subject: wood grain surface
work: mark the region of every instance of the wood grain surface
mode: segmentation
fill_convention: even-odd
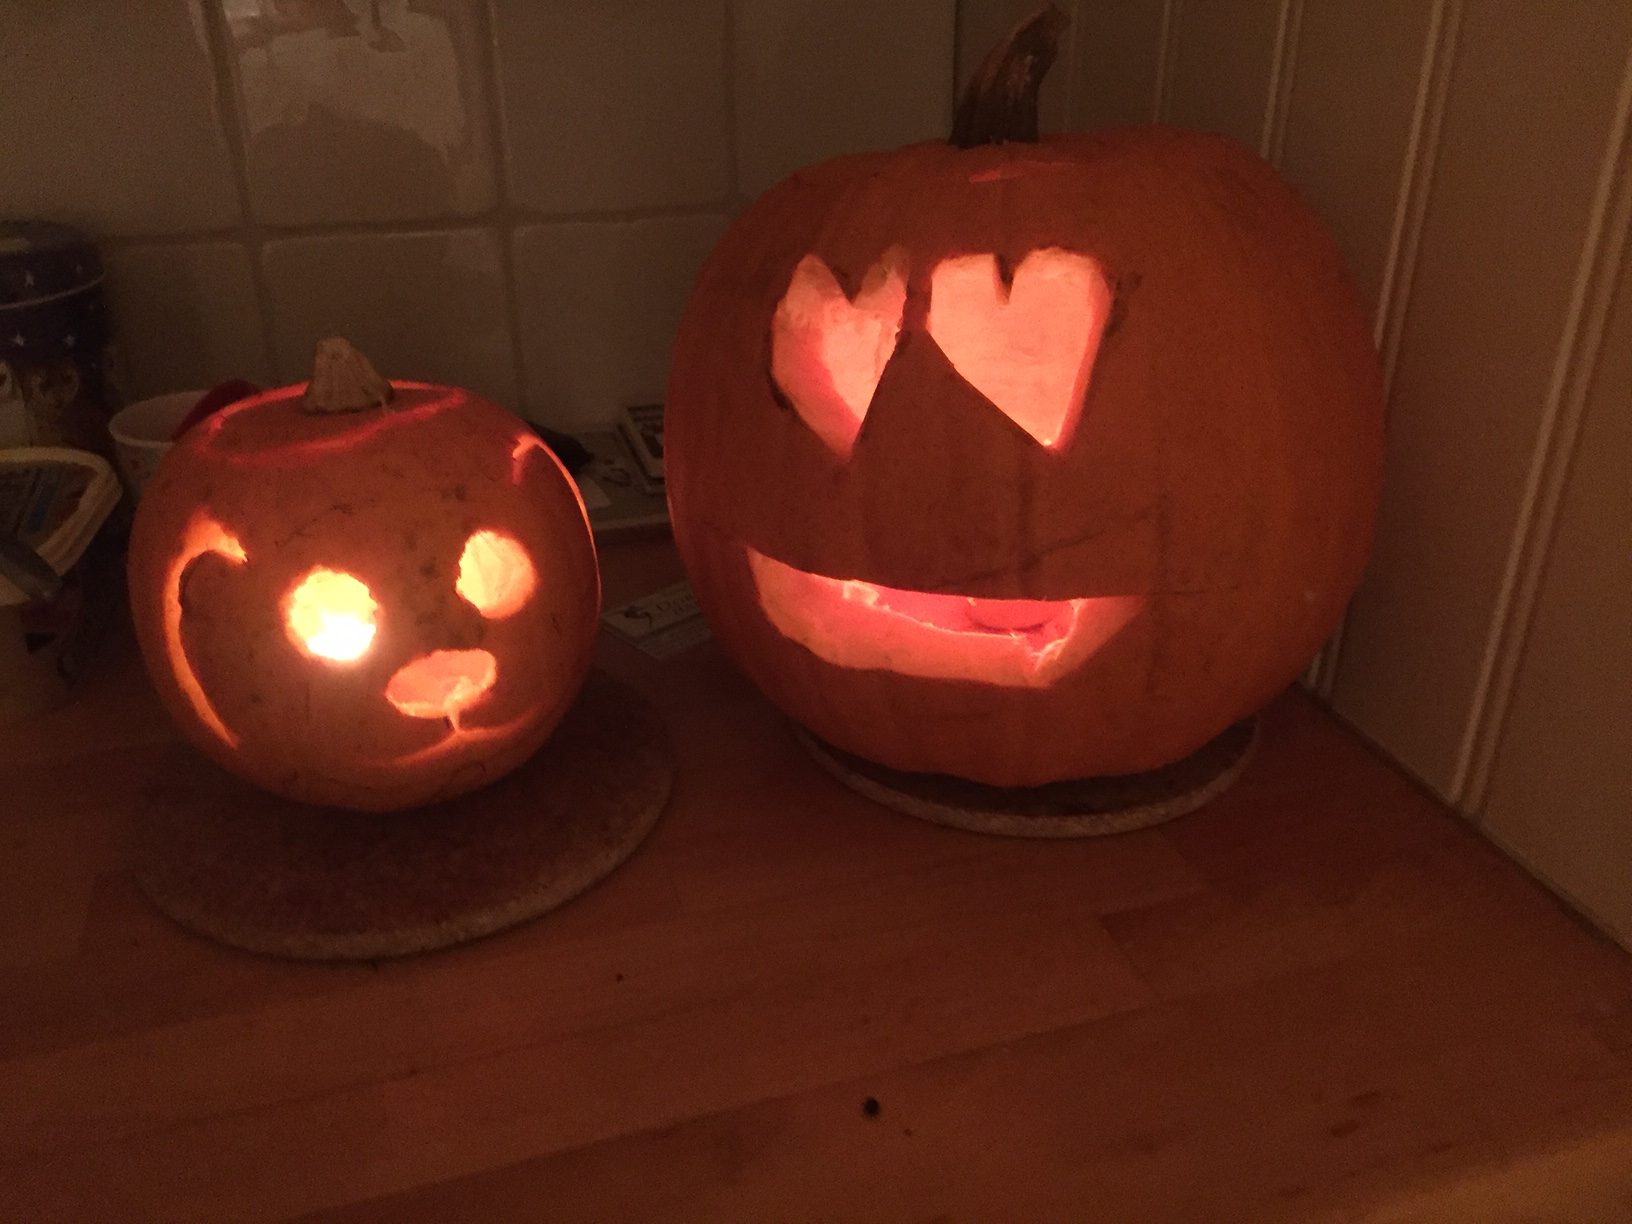
[[[662,663],[608,638],[598,662],[651,697],[670,726],[680,767],[671,806],[642,852],[595,890],[545,918],[458,949],[376,965],[293,964],[235,952],[185,934],[145,903],[130,877],[127,778],[152,747],[174,742],[131,659],[62,712],[3,733],[0,773],[0,1218],[8,1220],[1161,1221],[1624,1221],[1632,1218],[1632,960],[1571,918],[1540,887],[1303,697],[1288,694],[1266,713],[1258,755],[1235,787],[1207,808],[1162,827],[1086,842],[1025,842],[950,831],[876,807],[827,778],[711,643]],[[609,604],[674,581],[679,568],[666,543],[640,543],[605,555]]]

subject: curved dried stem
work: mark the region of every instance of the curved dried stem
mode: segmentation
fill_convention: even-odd
[[[1019,25],[984,60],[959,100],[950,142],[960,148],[1017,141],[1032,142],[1039,140],[1038,93],[1043,79],[1057,55],[1060,40],[1069,19],[1051,2]]]

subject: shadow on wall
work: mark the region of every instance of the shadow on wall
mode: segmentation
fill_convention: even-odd
[[[514,394],[509,329],[504,325],[502,268],[489,235],[466,231],[377,236],[373,235],[288,240],[269,256],[268,268],[277,319],[276,359],[279,377],[288,382],[308,377],[313,345],[323,336],[344,335],[362,348],[388,377],[463,385],[513,407]]]
[[[420,136],[399,126],[339,113],[321,105],[313,105],[302,122],[273,125],[256,133],[249,148],[249,163],[256,168],[261,195],[273,195],[289,189],[275,186],[286,167],[303,166],[298,213],[312,217],[343,216],[351,209],[357,183],[367,183],[370,194],[382,199],[415,199],[428,211],[446,213],[455,207],[454,183],[443,155]],[[314,173],[312,167],[335,166],[339,172],[332,174]]]
[[[487,143],[477,30],[467,6],[439,0],[384,4],[359,0],[277,4],[247,2],[227,8],[241,98],[253,206],[260,220],[277,226],[360,220],[423,220],[482,211],[492,203],[492,181],[484,151]]]

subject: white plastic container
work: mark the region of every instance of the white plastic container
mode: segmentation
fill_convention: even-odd
[[[114,415],[109,422],[109,431],[115,444],[115,452],[121,474],[133,499],[138,499],[164,456],[171,449],[174,430],[204,394],[200,389],[165,394],[132,403]]]

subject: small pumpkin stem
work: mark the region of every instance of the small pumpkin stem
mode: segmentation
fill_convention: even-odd
[[[303,399],[303,410],[315,413],[347,413],[385,405],[394,397],[394,389],[361,352],[345,339],[336,337],[319,340],[314,355],[312,376]]]
[[[1035,142],[1039,139],[1038,94],[1043,79],[1057,55],[1060,39],[1067,25],[1067,16],[1051,2],[1019,25],[989,53],[965,89],[957,108],[950,144],[962,148],[1015,141]]]

